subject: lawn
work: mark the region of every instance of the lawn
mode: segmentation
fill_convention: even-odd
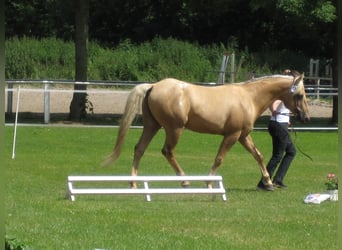
[[[107,169],[99,166],[112,149],[117,128],[18,127],[16,155],[15,160],[11,159],[13,127],[6,127],[6,229],[6,233],[33,249],[211,249],[337,249],[337,202],[328,201],[318,205],[304,204],[303,199],[309,193],[325,192],[324,184],[326,175],[337,170],[337,132],[297,132],[296,145],[312,157],[313,162],[298,151],[285,182],[290,188],[273,192],[256,191],[256,187],[260,174],[257,164],[250,154],[237,143],[230,151],[218,172],[223,177],[228,199],[225,203],[218,197],[213,202],[209,195],[152,195],[152,202],[146,202],[143,195],[125,196],[77,196],[75,203],[65,198],[67,175],[129,175],[134,146],[141,132],[141,129],[131,129],[126,140],[122,154],[117,163]],[[185,131],[177,148],[178,160],[188,175],[206,175],[213,161],[221,138],[217,136],[200,134]],[[163,131],[159,132],[152,142],[141,162],[140,175],[173,175],[174,173],[160,152],[163,141]],[[267,161],[270,157],[271,139],[267,132],[252,133],[255,142]]]

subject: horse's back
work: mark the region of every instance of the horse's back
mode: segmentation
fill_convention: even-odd
[[[241,101],[240,97],[244,89],[237,85],[203,86],[197,85],[171,78],[168,78],[154,84],[148,99],[148,105],[154,117],[162,127],[184,127],[198,132],[222,134],[226,133],[227,126],[229,121],[229,127],[233,128],[240,129],[241,119],[245,119],[246,111],[241,110]],[[235,121],[239,121],[237,126],[234,125]]]

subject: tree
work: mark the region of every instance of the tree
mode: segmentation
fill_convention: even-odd
[[[87,81],[88,53],[88,31],[89,9],[89,0],[75,0],[75,64],[75,80],[81,82]],[[78,121],[86,116],[86,112],[87,92],[74,92],[72,101],[70,107],[69,120],[74,121]],[[88,85],[82,84],[74,84],[74,91],[86,91]]]
[[[72,1],[66,0],[32,0],[28,1],[16,0],[5,0],[5,12],[6,16],[5,20],[6,32],[6,37],[20,36],[25,36],[38,38],[49,37],[54,37],[54,36],[68,40],[72,38],[74,24],[73,15]]]
[[[341,75],[339,75],[339,69],[341,69],[342,60],[341,56],[342,52],[341,53],[342,32],[341,34],[342,25],[341,18],[335,20],[335,23],[334,28],[338,31],[334,33],[338,35],[335,36],[334,43],[333,60],[332,65],[332,69],[333,87],[338,89],[339,85],[339,81],[341,84],[342,80],[342,79],[340,79]],[[333,102],[332,123],[334,124],[338,124],[338,96],[333,96]],[[338,4],[337,1],[334,1],[334,3],[337,8],[337,11],[340,15],[342,12],[342,5],[340,0]]]

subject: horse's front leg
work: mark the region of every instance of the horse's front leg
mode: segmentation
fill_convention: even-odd
[[[268,172],[265,165],[263,161],[263,157],[259,150],[256,147],[250,135],[245,136],[247,137],[243,137],[239,139],[240,143],[251,153],[258,163],[262,174],[262,179],[263,183],[268,190],[272,191],[274,188]]]
[[[237,141],[240,134],[240,132],[232,134],[231,134],[224,137],[220,145],[219,149],[212,167],[209,173],[209,176],[215,176],[218,168],[219,168],[222,163],[225,156],[230,149],[235,143]],[[208,188],[212,188],[212,184],[211,182],[207,182],[207,186]]]

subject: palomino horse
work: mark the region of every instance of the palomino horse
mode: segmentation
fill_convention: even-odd
[[[108,165],[116,160],[120,155],[124,139],[135,116],[142,107],[143,122],[144,126],[142,134],[135,147],[132,171],[133,176],[137,175],[140,160],[153,137],[162,126],[165,130],[166,136],[162,152],[175,171],[177,175],[186,175],[175,158],[175,149],[184,128],[201,133],[218,134],[224,136],[211,169],[208,175],[215,175],[226,154],[237,140],[251,153],[258,163],[263,177],[263,182],[267,187],[272,188],[272,182],[264,164],[262,155],[253,143],[250,133],[256,120],[269,106],[275,99],[281,99],[297,118],[303,122],[309,120],[308,109],[303,81],[304,75],[296,72],[291,76],[286,75],[275,75],[253,79],[243,83],[222,85],[211,87],[195,85],[175,79],[165,79],[153,84],[139,84],[129,94],[113,152],[103,165]],[[183,182],[183,186],[188,186],[189,182]],[[136,183],[132,182],[132,188],[136,187]]]

